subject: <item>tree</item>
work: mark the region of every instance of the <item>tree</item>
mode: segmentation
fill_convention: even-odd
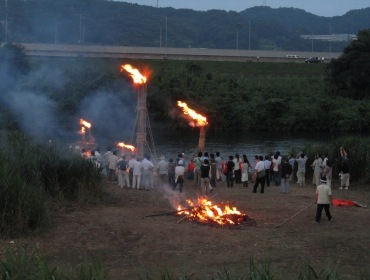
[[[345,97],[360,100],[370,97],[370,82],[369,78],[370,74],[370,29],[363,30],[358,33],[358,39],[353,41],[345,49],[343,54],[337,59],[332,60],[328,67],[328,79],[329,91],[335,96],[339,95]]]

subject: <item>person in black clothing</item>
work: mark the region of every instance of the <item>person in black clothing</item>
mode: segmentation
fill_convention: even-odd
[[[285,157],[283,160],[281,174],[281,193],[285,194],[289,192],[289,180],[292,173],[292,167],[288,162],[288,161]]]
[[[233,156],[230,155],[229,158],[228,162],[226,163],[227,167],[227,171],[226,175],[227,179],[227,187],[233,187],[233,179],[235,164],[233,161]]]
[[[201,167],[201,189],[204,194],[208,194],[207,188],[208,190],[209,188],[211,193],[213,189],[210,184],[210,176],[209,178],[210,170],[209,159],[204,159],[203,164]]]

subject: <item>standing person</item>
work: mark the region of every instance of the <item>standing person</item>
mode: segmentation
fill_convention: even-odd
[[[166,181],[166,177],[168,174],[168,164],[165,160],[165,158],[163,155],[160,157],[160,161],[158,162],[158,166],[157,170],[159,178],[160,185],[163,187],[164,185],[165,179]]]
[[[284,159],[283,160],[282,166],[281,186],[281,193],[286,194],[289,192],[289,183],[290,177],[293,171],[291,166],[286,158]]]
[[[142,167],[142,163],[140,162],[140,158],[137,158],[134,163],[133,170],[133,182],[132,187],[133,189],[138,188],[136,189],[141,189],[141,185]]]
[[[240,184],[241,182],[241,171],[240,166],[242,162],[240,158],[238,152],[237,154],[236,152],[235,157],[233,160],[235,165],[234,169],[235,181],[236,184]]]
[[[134,167],[136,160],[136,156],[133,154],[132,154],[130,159],[128,163],[129,171],[129,178],[130,184],[134,189],[133,182],[133,173]]]
[[[349,189],[350,181],[350,167],[349,162],[348,155],[344,148],[340,146],[341,164],[340,172],[341,176],[341,185],[339,189],[343,189],[347,190]]]
[[[227,187],[233,187],[233,176],[235,164],[233,160],[233,156],[231,155],[230,154],[228,162],[226,164],[226,175]]]
[[[292,173],[290,177],[290,181],[294,181],[294,173],[295,159],[293,155],[294,154],[290,154],[289,156],[289,160],[288,161],[292,168]]]
[[[327,184],[330,188],[331,187],[332,177],[332,164],[330,160],[327,160],[325,166],[323,168],[322,177],[326,177],[327,179]]]
[[[126,186],[129,188],[130,188],[129,176],[127,171],[128,167],[128,163],[126,160],[126,155],[123,154],[117,163],[118,169],[118,187],[122,188]]]
[[[270,172],[272,168],[272,161],[271,161],[269,156],[267,155],[266,154],[264,162],[266,175],[266,186],[269,187],[270,185]]]
[[[333,221],[332,220],[332,217],[330,211],[330,205],[332,205],[332,195],[331,188],[327,185],[327,181],[325,177],[324,176],[321,180],[321,184],[317,186],[316,190],[315,203],[317,204],[317,208],[315,220],[318,224],[319,223],[321,219],[322,211],[324,209],[329,222]]]
[[[242,170],[241,168],[242,175],[241,180],[243,185],[241,186],[247,188],[248,186],[248,182],[249,172],[250,164],[248,159],[246,155],[245,154],[241,157],[243,157]]]
[[[173,160],[172,157],[170,160],[169,158],[168,169],[168,182],[170,187],[173,188],[175,184],[175,169],[176,165]]]
[[[174,191],[179,183],[179,192],[181,193],[183,189],[184,179],[185,169],[183,160],[179,160],[175,168],[175,178],[176,178],[172,188],[173,188]]]
[[[317,166],[317,160],[315,155],[315,159],[311,165],[311,166],[314,172],[315,168],[316,164]],[[312,179],[312,184],[317,186],[315,183],[315,176],[313,176]]]
[[[187,179],[192,180],[194,180],[195,165],[194,160],[190,160],[192,161],[189,161],[188,166]]]
[[[201,152],[202,151],[198,152],[198,156],[194,158],[195,166],[195,174],[194,172],[195,178],[194,182],[197,187],[200,187],[201,169],[200,171],[203,161],[203,157],[202,159],[203,153]]]
[[[281,168],[281,160],[279,160],[279,158],[278,154],[275,154],[273,157],[272,161],[273,169],[274,185],[276,186],[280,186],[281,182],[281,174],[280,176]]]
[[[108,161],[109,173],[108,182],[112,182],[112,183],[116,181],[116,172],[118,159],[117,154],[117,150],[113,151],[112,155],[109,156],[109,163]]]
[[[150,157],[147,153],[141,163],[142,164],[143,174],[142,184],[145,190],[149,191],[149,190],[154,188],[153,183],[153,178],[152,173],[154,168],[154,164],[151,162]]]
[[[108,177],[109,175],[109,159],[112,154],[113,154],[111,150],[111,147],[107,147],[107,151],[103,156],[104,163],[103,168],[104,171],[106,176]]]
[[[218,172],[217,165],[217,164],[215,160],[215,156],[214,154],[210,154],[210,161],[209,159],[210,167],[210,184],[212,188],[216,188],[217,172]]]
[[[300,152],[297,156],[296,161],[298,164],[297,176],[298,180],[298,186],[300,186],[304,187],[305,185],[306,164],[306,162],[308,159],[303,152]]]
[[[265,171],[264,159],[263,156],[259,156],[258,160],[257,158],[256,160],[256,164],[254,172],[256,177],[256,181],[254,186],[253,193],[256,193],[257,191],[258,185],[261,184],[261,194],[264,193],[265,181],[266,174]]]
[[[314,182],[316,186],[320,185],[321,184],[320,180],[322,172],[322,169],[323,161],[320,154],[317,154],[316,157],[316,161],[317,161],[314,167]]]
[[[216,153],[216,157],[215,159],[216,163],[220,178],[221,181],[225,181],[225,176],[222,171],[223,161],[222,157],[220,156],[220,152],[217,151]]]
[[[210,171],[209,160],[207,159],[205,159],[203,164],[201,167],[201,192],[205,194],[208,194],[207,188],[208,190],[209,188],[211,193],[213,189],[210,184],[210,176],[209,178]]]

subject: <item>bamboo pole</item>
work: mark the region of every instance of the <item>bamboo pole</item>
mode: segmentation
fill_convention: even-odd
[[[303,209],[298,212],[282,223],[275,227],[276,228],[278,228],[283,225],[287,222],[289,221],[302,212],[307,209],[314,204],[316,203],[314,202],[312,203]]]

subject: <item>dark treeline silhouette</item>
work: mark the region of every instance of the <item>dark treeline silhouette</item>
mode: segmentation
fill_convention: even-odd
[[[128,46],[213,48],[226,49],[247,49],[301,51],[330,51],[342,51],[348,42],[332,42],[304,40],[299,36],[314,34],[322,35],[331,33],[336,34],[357,34],[359,30],[370,27],[370,8],[350,11],[342,16],[330,17],[317,16],[300,9],[290,8],[281,8],[275,9],[263,6],[250,8],[240,12],[228,12],[220,10],[212,10],[205,12],[200,12],[187,9],[157,8],[122,2],[95,0],[61,0],[57,1],[45,0],[19,0],[7,1],[7,9],[4,5],[6,1],[2,0],[0,4],[0,21],[5,22],[6,17],[8,24],[8,42],[22,43],[26,42],[39,43],[118,45]],[[5,41],[5,23],[0,30],[0,40]]]

